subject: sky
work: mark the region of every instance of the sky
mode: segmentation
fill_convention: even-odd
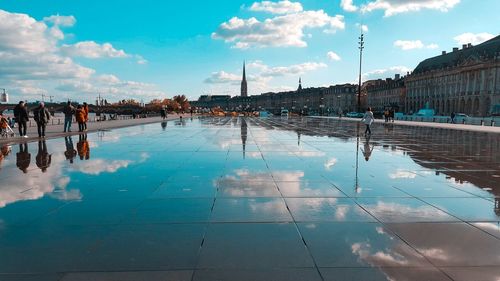
[[[467,43],[478,44],[499,34],[498,13],[500,1],[496,0],[313,0],[291,1],[239,1],[235,0],[189,1],[124,0],[118,1],[85,0],[0,0],[0,88],[6,88],[12,103],[21,99],[31,101],[51,98],[56,101],[72,100],[94,102],[98,94],[110,101],[133,99],[146,102],[156,98],[168,98],[181,93],[194,100],[203,94],[239,95],[243,62],[246,62],[249,95],[275,91],[296,90],[300,76],[304,87],[316,87],[347,83],[357,83],[359,68],[358,38],[362,29],[365,37],[365,47],[363,55],[363,80],[393,77],[395,73],[405,74],[412,71],[420,61]]]

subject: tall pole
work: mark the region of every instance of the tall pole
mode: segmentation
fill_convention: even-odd
[[[362,55],[364,47],[364,36],[362,28],[361,29],[361,34],[359,38],[360,41],[358,42],[359,46],[360,54],[359,75],[358,93],[357,106],[357,111],[360,112],[361,112],[361,75],[362,69]]]

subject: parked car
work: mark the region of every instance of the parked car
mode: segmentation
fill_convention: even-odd
[[[281,116],[285,116],[284,117],[289,115],[289,111],[285,109],[282,109],[281,112]]]
[[[355,112],[350,112],[346,114],[347,117],[354,118],[363,118],[364,114],[365,113]]]

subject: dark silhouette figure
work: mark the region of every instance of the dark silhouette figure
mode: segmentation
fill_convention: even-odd
[[[79,141],[77,144],[77,149],[80,160],[89,160],[90,158],[89,144],[87,140],[87,134],[80,134],[79,137]]]
[[[364,147],[360,149],[362,151],[366,161],[369,161],[369,157],[370,158],[374,148],[374,146],[370,144],[370,138],[368,135],[365,139]]]
[[[27,170],[30,164],[31,159],[31,155],[28,151],[28,147],[27,143],[23,143],[19,144],[19,151],[16,155],[16,165],[23,173],[27,173]]]
[[[38,168],[40,168],[43,173],[45,173],[46,172],[48,167],[50,167],[51,161],[51,155],[48,153],[47,148],[46,141],[44,140],[38,142],[38,152],[36,156],[36,164]]]
[[[76,157],[77,153],[77,152],[74,148],[74,147],[71,135],[64,138],[66,139],[65,140],[66,150],[64,153],[65,156],[67,160],[69,160],[71,164],[73,163],[73,159]]]
[[[242,143],[243,155],[244,160],[246,156],[246,154],[245,156],[246,150],[246,145],[248,132],[247,131],[247,124],[245,119],[241,119],[241,126],[240,130]]]
[[[38,134],[39,138],[41,138],[45,137],[45,133],[46,127],[51,117],[49,110],[46,108],[43,102],[41,102],[39,106],[34,110],[34,118],[36,122],[37,126]]]
[[[165,108],[162,108],[160,111],[161,118],[164,120],[166,119],[166,112]]]
[[[161,126],[164,131],[166,130],[167,126],[167,122],[161,122]]]
[[[22,101],[20,101],[18,105],[16,105],[14,109],[14,113],[15,119],[18,124],[19,135],[26,138],[27,123],[29,120],[28,110],[26,104]]]

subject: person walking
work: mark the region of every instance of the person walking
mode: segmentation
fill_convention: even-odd
[[[455,118],[456,114],[453,112],[451,114],[451,123],[454,124],[455,122]]]
[[[17,152],[16,157],[16,166],[22,171],[26,174],[30,164],[31,159],[31,155],[28,151],[28,147],[27,143],[20,143],[19,146],[19,152]]]
[[[64,132],[71,132],[72,120],[74,112],[75,114],[75,109],[72,105],[70,101],[69,100],[63,109],[63,112],[65,117],[64,122]]]
[[[368,107],[367,110],[364,115],[362,121],[366,126],[365,135],[371,135],[371,129],[370,127],[374,121],[374,118],[375,120],[372,110],[371,112],[371,107]]]
[[[85,117],[85,113],[83,108],[82,105],[78,105],[78,106],[75,112],[75,118],[79,128],[79,132],[83,132],[84,128]]]
[[[38,135],[40,139],[45,137],[46,124],[47,125],[50,119],[51,118],[50,113],[46,107],[45,106],[43,102],[41,102],[38,107],[34,110],[34,119],[37,124]]]
[[[87,131],[87,123],[89,120],[88,115],[89,117],[89,107],[87,103],[85,101],[83,104],[84,117],[83,130],[83,131]]]
[[[14,114],[16,121],[18,124],[18,128],[20,137],[28,138],[27,137],[26,133],[27,127],[27,123],[29,120],[29,116],[28,112],[27,107],[24,101],[20,101],[15,107],[14,110]]]
[[[162,109],[161,107],[160,113],[162,120],[165,120],[166,118],[166,111],[164,107]]]

